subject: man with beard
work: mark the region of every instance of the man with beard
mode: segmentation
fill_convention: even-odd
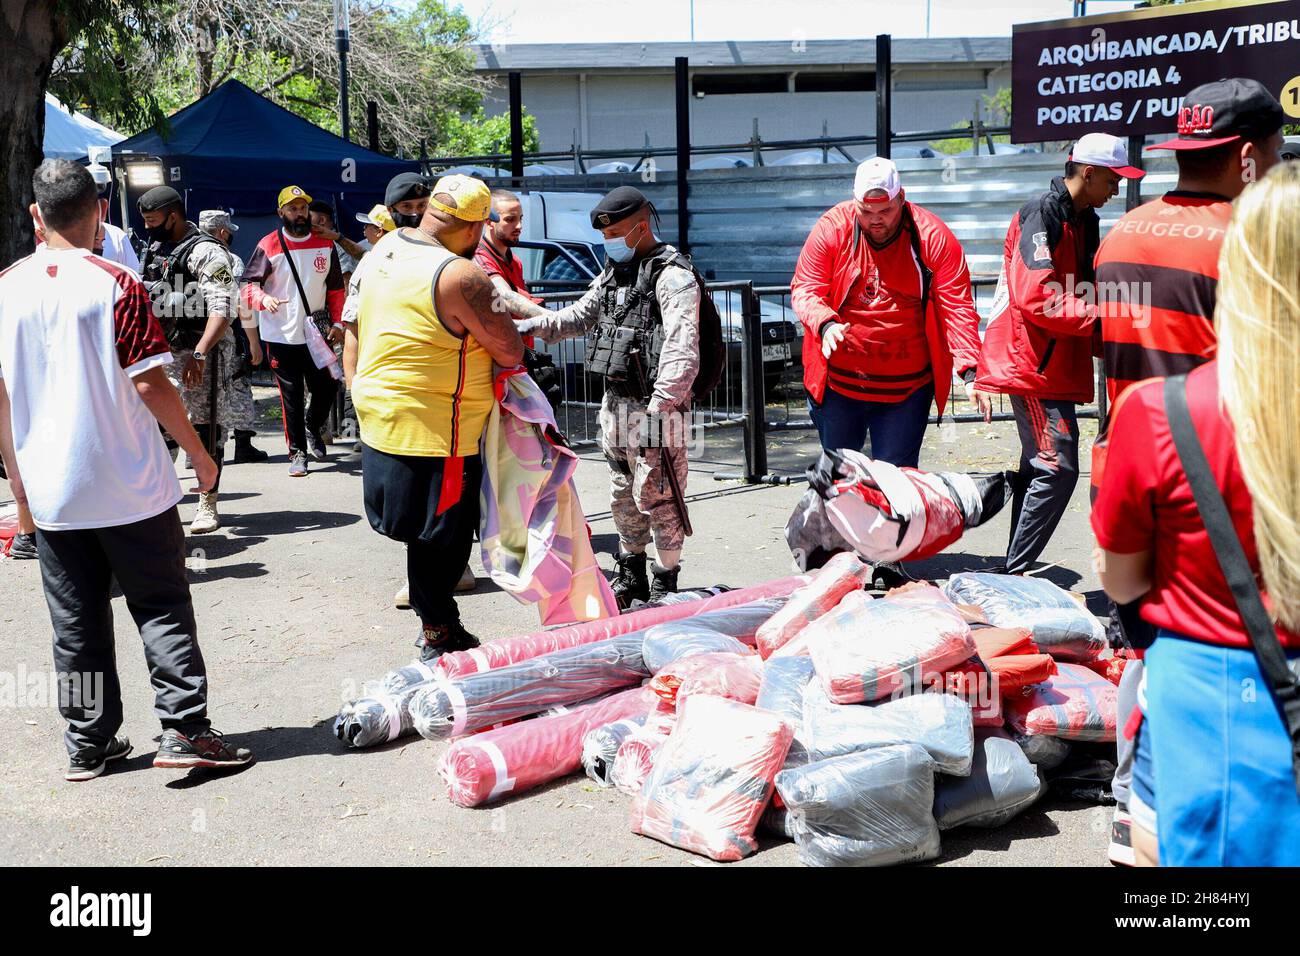
[[[490,277],[508,311],[521,318],[526,316],[529,311],[526,306],[539,301],[527,293],[522,262],[512,253],[522,234],[523,220],[522,205],[517,195],[505,189],[496,189],[491,192],[492,206],[500,221],[490,223],[484,228],[483,235],[473,259]],[[531,337],[525,337],[525,344],[531,346]]]
[[[190,529],[193,534],[211,533],[221,527],[217,507],[226,429],[233,424],[232,396],[236,357],[233,323],[237,312],[237,289],[233,265],[226,247],[185,219],[185,208],[177,190],[160,185],[143,194],[137,203],[150,241],[140,268],[145,287],[149,292],[153,311],[167,338],[174,358],[165,370],[179,391],[192,424],[217,466],[217,478],[211,488],[202,493]]]
[[[345,289],[339,258],[332,242],[312,232],[309,211],[311,199],[299,186],[287,186],[279,193],[278,208],[282,226],[260,240],[245,269],[243,293],[246,304],[260,312],[259,329],[280,391],[292,478],[307,476],[307,453],[320,462],[328,457],[322,431],[335,396],[336,383],[332,374],[333,355],[318,365],[309,346],[310,339],[325,337],[330,346],[343,341],[342,317]]]

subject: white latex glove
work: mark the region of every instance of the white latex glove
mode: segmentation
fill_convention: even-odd
[[[822,350],[824,358],[829,359],[844,338],[848,327],[843,323],[834,322],[827,325],[822,335]]]

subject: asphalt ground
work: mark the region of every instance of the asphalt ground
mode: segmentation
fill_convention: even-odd
[[[257,754],[257,764],[234,774],[154,770],[151,763],[159,730],[137,633],[120,597],[113,601],[127,732],[136,752],[100,778],[83,784],[65,783],[61,720],[50,696],[50,627],[36,562],[0,562],[0,667],[21,689],[0,709],[0,863],[94,865],[308,864],[714,865],[708,860],[630,833],[627,798],[575,776],[485,808],[465,809],[450,803],[434,768],[445,746],[413,738],[376,750],[350,751],[333,737],[329,725],[339,706],[365,683],[413,657],[417,619],[391,605],[404,573],[403,548],[371,531],[362,514],[359,468],[341,460],[341,449],[303,480],[291,480],[272,408],[256,443],[274,456],[265,464],[228,466],[223,479],[221,531],[188,539],[192,589],[211,686],[211,715],[217,728]],[[788,574],[792,565],[781,532],[803,486],[744,486],[712,476],[736,470],[740,435],[736,429],[707,432],[688,484],[695,532],[685,550],[680,584],[748,586]],[[945,832],[939,865],[1105,865],[1110,809],[1050,796],[1001,829]],[[1083,474],[1069,509],[1043,559],[1045,576],[1087,596],[1095,611],[1103,604],[1090,563],[1086,462],[1096,423],[1084,422]],[[1012,424],[930,429],[921,464],[933,470],[990,470],[1012,466],[1018,453]],[[484,641],[537,629],[537,614],[487,582],[476,553],[479,588],[460,599],[463,620]],[[915,574],[932,577],[993,565],[1004,552],[1009,520],[1005,512],[937,558],[910,566]],[[576,479],[603,565],[610,568],[617,541],[608,512],[606,465],[597,453],[586,451]],[[797,475],[817,447],[810,432],[780,432],[768,443],[774,471]],[[797,865],[794,845],[763,837],[761,850],[738,866]],[[194,511],[194,494],[180,505],[186,522]],[[12,498],[0,483],[0,512]]]

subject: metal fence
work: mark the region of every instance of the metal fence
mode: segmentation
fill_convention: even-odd
[[[791,306],[789,286],[755,286],[749,281],[708,282],[707,289],[719,311],[728,358],[718,387],[692,410],[693,433],[709,438],[692,444],[687,451],[692,465],[712,467],[717,478],[738,478],[750,483],[788,481],[792,474],[773,474],[769,469],[769,438],[776,433],[813,429],[804,384],[801,352],[804,331]],[[602,382],[585,372],[586,338],[580,337],[549,345],[538,344],[564,373],[564,392],[557,423],[576,449],[593,449],[599,446],[598,412],[602,397]],[[964,389],[953,384],[944,418],[960,425],[984,421],[966,397]],[[997,282],[993,277],[975,277],[972,284],[982,335]],[[546,307],[559,310],[582,296],[582,289],[541,295]],[[1097,368],[1099,403],[1079,407],[1079,418],[1098,418],[1104,415],[1105,388]],[[1014,418],[1006,396],[996,397],[993,421],[1008,422]],[[931,423],[939,424],[937,409],[932,407]]]

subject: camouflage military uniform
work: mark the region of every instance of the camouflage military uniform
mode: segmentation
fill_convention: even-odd
[[[684,540],[684,529],[665,473],[660,422],[675,415],[673,447],[667,449],[684,495],[686,490],[687,466],[686,430],[677,423],[689,420],[691,389],[699,368],[699,287],[689,270],[669,265],[659,275],[655,288],[665,335],[651,396],[647,401],[617,396],[606,388],[598,418],[601,446],[611,470],[611,514],[625,550],[640,551],[653,539],[657,551],[680,551]],[[598,277],[579,301],[558,312],[531,320],[530,332],[547,342],[591,332],[600,318],[601,300]]]
[[[224,429],[232,427],[235,414],[232,401],[234,388],[232,380],[236,370],[234,333],[230,322],[235,320],[237,312],[237,287],[230,253],[217,241],[199,243],[190,251],[187,266],[189,274],[197,278],[207,316],[222,315],[228,319],[224,335],[212,349],[204,364],[202,382],[194,386],[186,386],[183,381],[184,368],[193,353],[192,349],[182,351],[173,349],[173,362],[166,367],[168,377],[179,390],[191,424],[209,424],[214,370],[216,375],[216,424],[219,428],[216,438],[218,449],[225,442]]]
[[[254,400],[251,385],[251,376],[244,374],[242,358],[236,350],[235,362],[239,365],[233,371],[233,377],[230,392],[230,418],[223,422],[228,427],[237,431],[255,431],[255,415]],[[241,258],[228,251],[233,267],[232,272],[237,283],[244,270],[244,264]]]

